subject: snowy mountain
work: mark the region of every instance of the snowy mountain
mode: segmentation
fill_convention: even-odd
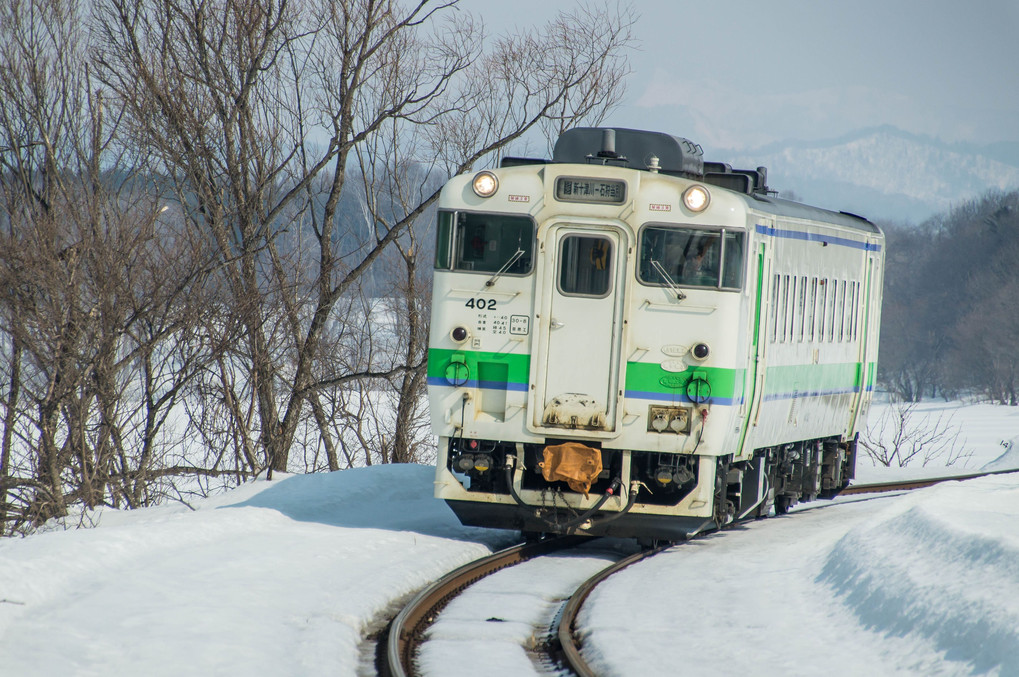
[[[994,189],[1006,191],[1019,188],[1019,145],[1007,144],[985,147],[945,143],[933,138],[910,134],[889,126],[863,130],[839,139],[815,142],[785,142],[750,151],[720,151],[707,153],[710,159],[723,158],[734,166],[745,167],[767,166],[769,173],[769,186],[787,196],[791,190],[797,200],[836,210],[852,212],[874,220],[891,220],[917,223]]]

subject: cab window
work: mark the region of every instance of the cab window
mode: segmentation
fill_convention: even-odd
[[[532,270],[535,233],[534,223],[529,217],[463,212],[438,212],[435,268],[440,269],[473,272],[491,273],[502,272],[509,275],[524,275]]]
[[[675,284],[680,286],[728,289],[740,289],[743,284],[743,268],[745,241],[745,232],[722,229],[704,229],[675,226],[655,226],[645,226],[641,233],[638,278],[642,283],[650,285],[664,285]]]

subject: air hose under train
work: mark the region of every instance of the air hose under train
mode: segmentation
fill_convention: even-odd
[[[564,523],[555,523],[536,515],[543,523],[556,530],[571,529],[580,525],[592,518],[612,496],[616,495],[622,483],[619,477],[614,477],[609,487],[599,500],[590,508],[580,515]],[[516,456],[507,453],[505,464],[506,480],[511,495],[518,505],[531,510],[535,507],[524,502],[517,492],[513,480],[513,472],[516,461]],[[635,481],[631,485],[627,503],[621,511],[608,515],[598,520],[593,524],[599,525],[616,520],[629,512],[635,503],[640,483]]]

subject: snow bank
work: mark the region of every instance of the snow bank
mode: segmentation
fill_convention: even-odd
[[[904,500],[895,510],[874,524],[857,527],[845,535],[831,551],[817,580],[831,586],[840,600],[855,613],[866,628],[891,637],[918,636],[928,641],[949,660],[968,664],[974,673],[1019,674],[1019,487],[1014,479],[987,478],[962,484],[943,485]]]
[[[394,603],[448,570],[486,554],[506,540],[506,533],[461,527],[445,504],[431,497],[433,469],[422,466],[390,466],[256,482],[196,504],[193,511],[180,506],[98,514],[100,528],[43,533],[0,543],[0,675],[275,675],[354,674],[359,663],[358,644],[367,625]]]
[[[939,424],[943,434],[939,440],[930,444],[931,448],[945,447],[942,452],[924,463],[926,452],[922,453],[905,467],[883,467],[870,458],[862,444],[857,457],[856,483],[866,483],[972,473],[977,471],[1019,468],[1019,407],[1008,407],[986,403],[946,402],[933,400],[916,404],[909,415],[906,429],[912,432]],[[891,445],[897,405],[880,396],[874,403],[868,416],[868,427],[864,439],[882,440]],[[945,466],[952,454],[960,456],[949,466]]]
[[[1019,468],[1019,436],[1006,441],[1004,440],[1000,443],[1004,451],[1001,455],[981,468],[981,470],[988,471],[1005,470]]]

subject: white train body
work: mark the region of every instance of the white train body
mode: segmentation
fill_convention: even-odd
[[[447,500],[464,523],[546,532],[628,535],[646,539],[673,539],[743,516],[785,510],[792,502],[836,494],[853,475],[856,436],[864,427],[876,370],[884,236],[870,221],[773,198],[765,189],[763,169],[745,173],[701,161],[699,146],[668,135],[628,130],[580,129],[565,133],[551,163],[521,164],[452,179],[442,190],[432,308],[428,379],[433,431],[439,438],[435,496]],[[577,485],[548,472],[552,464],[581,468]]]

